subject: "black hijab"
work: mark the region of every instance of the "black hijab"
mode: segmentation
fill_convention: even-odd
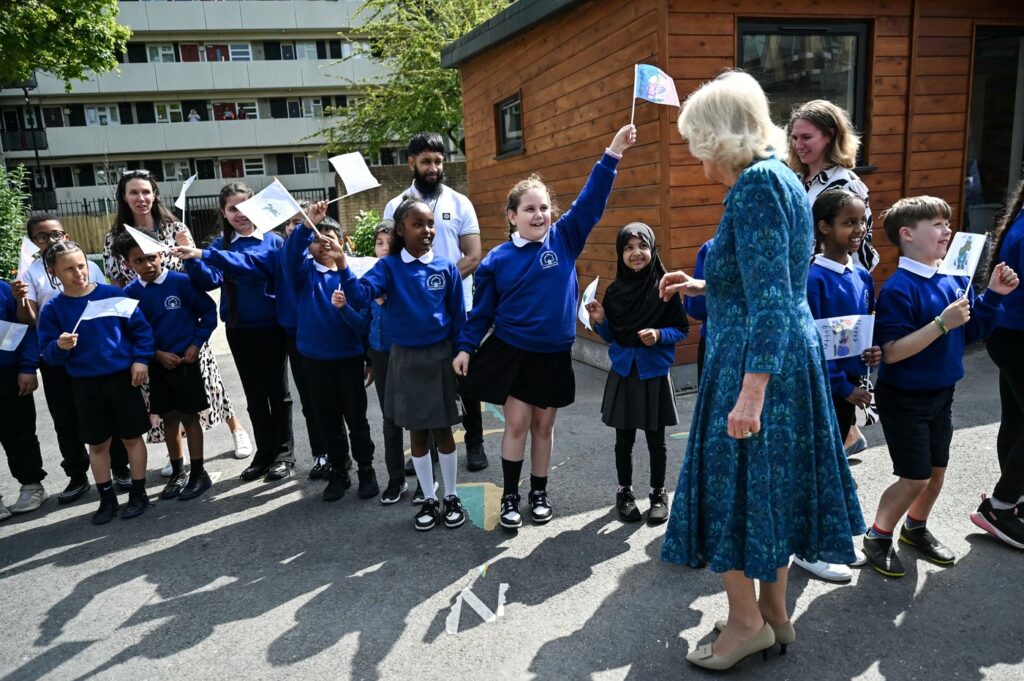
[[[646,224],[635,222],[625,226],[618,235],[616,243],[617,261],[616,279],[607,289],[603,302],[608,322],[615,340],[619,345],[627,347],[639,347],[643,345],[638,336],[641,329],[676,327],[688,332],[688,323],[679,294],[674,294],[668,302],[662,301],[659,294],[659,283],[666,271],[657,252],[654,233]],[[626,265],[623,259],[624,250],[630,239],[636,237],[646,244],[651,252],[651,262],[640,271],[635,271]]]

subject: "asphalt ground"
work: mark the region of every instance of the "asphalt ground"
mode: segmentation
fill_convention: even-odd
[[[232,458],[229,432],[222,425],[206,435],[208,467],[217,479],[212,490],[194,502],[158,501],[139,519],[93,527],[88,521],[98,502],[95,487],[81,502],[62,508],[51,497],[40,510],[0,523],[0,679],[315,679],[626,679],[711,678],[683,661],[688,649],[712,639],[713,621],[726,615],[726,602],[716,575],[659,561],[662,528],[621,524],[614,513],[613,432],[599,422],[604,372],[577,364],[578,401],[559,415],[549,489],[556,516],[546,527],[527,524],[514,535],[493,526],[501,476],[497,460],[503,423],[499,408],[484,413],[485,441],[492,465],[478,474],[460,469],[460,486],[473,522],[457,530],[413,531],[409,498],[388,508],[350,493],[334,505],[320,501],[323,482],[308,480],[311,459],[296,400],[294,423],[299,464],[292,479],[276,483],[245,483],[237,477],[247,463]],[[950,473],[929,527],[959,555],[955,567],[940,569],[902,550],[909,574],[899,581],[857,570],[851,585],[825,584],[794,568],[788,592],[798,639],[786,655],[746,660],[728,674],[733,679],[1024,679],[1024,555],[993,540],[970,523],[969,514],[998,478],[994,446],[999,416],[996,371],[981,348],[967,358],[967,377],[957,389]],[[866,430],[871,446],[853,467],[866,518],[893,477],[878,426]],[[55,495],[66,484],[41,390],[35,396],[49,492]],[[680,423],[669,441],[669,487],[675,486],[694,398],[678,396]],[[640,508],[646,510],[647,456],[640,437],[633,457]],[[162,486],[163,445],[150,445],[148,488],[154,498]],[[229,394],[240,404],[243,396],[230,356],[219,357]],[[5,469],[0,476],[0,494],[12,504],[19,488]],[[369,417],[375,438],[380,432],[380,414],[373,394]],[[380,449],[375,463],[382,482],[385,476]]]

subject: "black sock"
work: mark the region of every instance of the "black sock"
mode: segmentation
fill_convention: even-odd
[[[503,494],[517,494],[521,471],[523,465],[523,461],[511,461],[501,458],[504,483]]]
[[[198,478],[202,476],[205,472],[203,459],[190,459],[190,475]]]
[[[146,497],[145,484],[145,478],[141,479],[136,479],[132,478],[132,487],[130,493],[130,497]]]
[[[545,491],[548,478],[547,476],[536,476],[531,474],[530,479],[531,491]]]
[[[112,481],[109,481],[105,483],[98,483],[97,487],[101,500],[108,500],[116,503],[116,492],[114,489]]]
[[[172,475],[178,475],[182,470],[183,459],[181,458],[176,460],[172,459],[170,462],[172,469]]]

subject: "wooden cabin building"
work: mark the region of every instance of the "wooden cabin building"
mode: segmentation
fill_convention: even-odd
[[[878,214],[902,196],[933,194],[953,205],[955,226],[980,232],[988,230],[1020,177],[1024,148],[1024,4],[1003,0],[859,0],[855,3],[808,0],[520,0],[442,51],[442,65],[459,70],[462,86],[469,195],[480,218],[485,250],[508,238],[502,208],[509,186],[531,172],[538,172],[554,189],[557,201],[567,208],[615,130],[629,120],[635,63],[655,64],[674,78],[681,99],[726,68],[740,67],[755,75],[770,96],[775,121],[784,126],[792,106],[814,98],[830,99],[848,110],[864,140],[858,171],[870,190],[872,211]],[[666,267],[692,270],[698,248],[715,233],[725,188],[709,182],[676,130],[677,108],[637,101],[635,115],[640,140],[624,159],[607,209],[578,263],[581,287],[600,275],[602,291],[615,275],[615,235],[629,221],[644,221],[655,230]],[[874,273],[880,282],[893,271],[898,256],[878,222],[872,235],[883,260]],[[695,362],[697,326],[677,351],[677,363]],[[581,338],[598,339],[581,329]]]

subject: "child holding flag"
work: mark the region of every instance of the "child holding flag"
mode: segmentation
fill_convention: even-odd
[[[209,408],[198,360],[200,348],[208,341],[216,326],[216,305],[208,294],[196,288],[187,274],[164,269],[162,252],[145,254],[132,235],[125,232],[115,243],[115,250],[134,271],[137,277],[123,289],[126,296],[139,301],[139,307],[152,327],[155,341],[155,360],[149,370],[149,412],[160,416],[169,432],[175,433],[183,426],[187,439],[191,470],[187,476],[183,469],[183,455],[181,439],[171,437],[166,440],[173,475],[159,496],[164,499],[188,500],[200,495],[212,486],[211,478],[204,468],[203,443],[204,439],[199,414]]]
[[[466,394],[486,402],[504,405],[505,427],[502,442],[503,493],[500,520],[501,526],[512,529],[521,527],[519,483],[528,433],[531,438],[532,469],[529,502],[534,523],[547,523],[553,515],[546,491],[557,409],[571,404],[576,396],[571,351],[574,340],[579,288],[575,265],[591,231],[600,219],[609,196],[620,157],[636,140],[636,127],[627,124],[617,132],[572,207],[552,225],[552,201],[549,189],[535,174],[512,187],[506,200],[506,217],[509,223],[509,241],[490,250],[478,269],[473,310],[455,345],[459,352],[453,363],[456,373],[465,377]],[[480,345],[491,326],[494,332]]]
[[[132,485],[128,502],[120,516],[126,519],[141,515],[149,504],[145,489],[147,454],[142,436],[150,429],[149,418],[140,387],[147,377],[154,346],[153,331],[134,302],[122,297],[120,288],[90,281],[85,253],[72,241],[60,241],[45,250],[44,259],[48,272],[59,280],[63,290],[42,309],[37,325],[43,360],[53,365],[65,365],[71,378],[72,392],[82,438],[89,445],[90,463],[101,497],[100,507],[91,519],[95,525],[110,522],[120,508],[111,482],[109,450],[112,437],[120,437],[126,449],[131,469]]]
[[[887,237],[901,252],[898,268],[879,292],[874,336],[883,353],[875,392],[879,415],[897,480],[883,492],[873,523],[864,540],[864,551],[875,570],[888,577],[901,577],[906,573],[892,542],[897,522],[907,514],[898,539],[920,551],[927,560],[944,567],[954,564],[955,554],[929,532],[926,522],[942,488],[953,430],[951,412],[955,384],[964,376],[963,357],[965,345],[982,340],[994,326],[1002,297],[1018,287],[1018,274],[1001,262],[993,269],[986,292],[975,297],[966,277],[938,273],[952,235],[949,223],[951,207],[943,200],[929,195],[898,200],[883,217]]]

